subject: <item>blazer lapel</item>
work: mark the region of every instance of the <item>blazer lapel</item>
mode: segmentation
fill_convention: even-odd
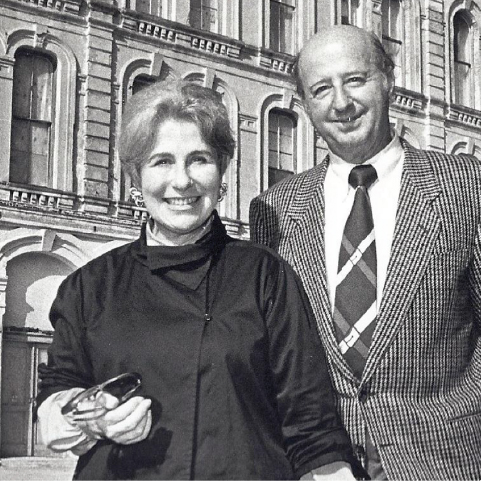
[[[428,263],[439,232],[439,219],[433,207],[433,202],[440,192],[440,187],[429,162],[422,151],[414,149],[403,141],[405,156],[395,229],[387,275],[377,323],[370,348],[369,355],[363,375],[363,382],[370,376],[402,324],[415,295]]]
[[[316,168],[312,170],[300,187],[294,201],[289,208],[288,215],[294,224],[291,232],[288,238],[287,259],[294,267],[302,279],[314,312],[319,332],[330,361],[335,363],[345,376],[354,379],[354,375],[348,366],[338,347],[332,320],[326,273],[325,242],[324,238],[325,220],[324,183],[329,160],[327,155],[322,163]]]

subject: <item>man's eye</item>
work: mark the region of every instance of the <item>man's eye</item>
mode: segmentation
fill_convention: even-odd
[[[328,85],[323,85],[316,87],[314,91],[314,96],[316,97],[320,96],[324,94],[329,90],[330,86]]]
[[[347,83],[356,85],[360,85],[365,83],[365,78],[360,76],[354,76],[348,78]]]

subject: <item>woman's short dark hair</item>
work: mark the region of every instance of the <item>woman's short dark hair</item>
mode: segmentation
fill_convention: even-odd
[[[222,175],[228,162],[234,155],[235,143],[231,130],[227,111],[221,99],[220,95],[212,90],[191,82],[180,80],[170,81],[156,82],[132,96],[126,104],[122,118],[122,123],[119,141],[119,157],[124,170],[130,175],[134,184],[139,184],[141,166],[148,160],[155,145],[158,129],[161,124],[167,120],[175,120],[191,122],[197,125],[205,142],[216,152]]]

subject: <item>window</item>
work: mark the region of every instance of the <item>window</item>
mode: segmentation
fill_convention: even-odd
[[[268,123],[268,187],[295,173],[296,168],[296,160],[295,156],[296,148],[296,120],[292,114],[279,109],[274,109],[269,112]]]
[[[192,27],[217,33],[218,31],[218,0],[190,0],[190,22]]]
[[[10,180],[14,182],[53,187],[53,167],[52,156],[54,105],[54,81],[55,65],[51,58],[35,51],[27,50],[20,50],[16,52],[13,76],[13,95],[11,145],[10,174]]]
[[[162,16],[162,0],[136,0],[135,7],[136,11],[145,13],[153,15],[160,17]]]
[[[359,0],[341,0],[341,24],[346,25],[357,25],[357,13],[359,5]]]
[[[156,78],[146,75],[138,75],[134,80],[132,86],[132,95],[136,94],[137,93],[156,82]]]
[[[470,106],[473,86],[471,84],[472,71],[471,52],[471,43],[472,45],[470,26],[466,17],[463,12],[457,12],[453,19],[453,30],[454,36],[453,40],[454,54],[454,103]]]
[[[395,65],[395,77],[398,78],[402,77],[403,66],[402,63],[402,37],[402,6],[400,0],[382,0],[382,42],[386,51],[391,57]]]
[[[294,44],[294,23],[295,5],[294,0],[270,0],[269,23],[269,47],[273,50],[290,54],[294,54],[295,45]]]

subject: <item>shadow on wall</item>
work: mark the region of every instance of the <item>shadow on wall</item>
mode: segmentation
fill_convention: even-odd
[[[6,310],[3,325],[9,327],[35,329],[51,331],[52,327],[48,319],[48,314],[52,303],[55,297],[60,283],[72,270],[71,268],[53,256],[42,253],[27,253],[12,259],[7,266],[7,272],[8,280],[6,292]]]

